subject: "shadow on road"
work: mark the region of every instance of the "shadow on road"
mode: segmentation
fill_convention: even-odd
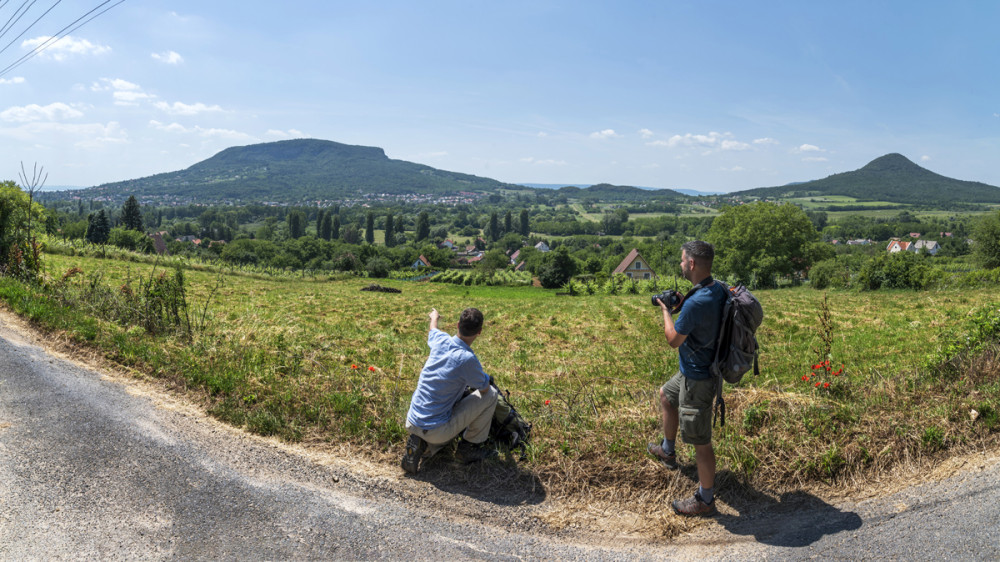
[[[826,535],[833,535],[846,531],[852,531],[860,528],[863,520],[857,513],[840,510],[808,492],[798,491],[783,494],[777,498],[762,497],[763,505],[749,506],[745,509],[746,514],[733,515],[721,514],[716,520],[730,532],[737,535],[753,536],[760,543],[776,546],[795,547],[803,547],[813,544]]]
[[[508,453],[496,460],[465,465],[458,461],[450,450],[444,450],[433,457],[422,462],[418,473],[409,477],[418,480],[424,481],[447,493],[464,495],[478,500],[503,506],[534,505],[542,503],[546,497],[546,490],[536,475],[518,465],[516,455]]]
[[[792,547],[803,547],[811,545],[825,536],[858,529],[862,526],[862,519],[858,514],[850,511],[843,511],[812,494],[804,491],[794,491],[774,496],[749,486],[744,479],[729,471],[720,471],[716,476],[718,491],[716,497],[738,513],[733,515],[724,510],[714,519],[730,533],[743,536],[753,536],[757,542],[773,546]],[[695,487],[698,481],[696,467],[692,465],[681,469],[682,474],[691,479]]]

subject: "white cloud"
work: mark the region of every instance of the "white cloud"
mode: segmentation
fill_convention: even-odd
[[[823,157],[806,157],[801,159],[804,162],[827,162],[828,160],[827,158]]]
[[[744,142],[732,139],[732,134],[728,132],[724,133],[712,132],[706,134],[695,134],[675,135],[666,140],[660,140],[647,143],[650,146],[665,146],[669,148],[684,147],[700,148],[709,149],[702,153],[705,155],[710,154],[712,150],[735,151],[741,151],[751,149],[750,145]]]
[[[595,139],[600,139],[600,140],[612,138],[620,138],[622,135],[617,134],[613,129],[606,129],[601,131],[595,132],[590,134],[590,138]]]
[[[720,147],[722,150],[735,151],[741,151],[750,149],[750,145],[746,143],[738,141],[730,140],[722,140]]]
[[[155,96],[138,91],[124,90],[126,91],[117,91],[113,92],[112,96],[114,100],[114,104],[120,106],[137,106],[139,101],[150,100],[155,99]]]
[[[809,144],[803,144],[798,147],[795,151],[799,153],[814,152],[825,152],[825,150],[820,148],[817,146]]]
[[[213,105],[209,106],[203,103],[187,104],[180,102],[169,104],[165,102],[158,102],[154,104],[156,108],[172,115],[184,115],[188,116],[208,112],[214,112],[223,111],[219,105]]]
[[[22,77],[13,77],[12,79],[6,79],[0,78],[0,85],[11,84],[20,84],[25,82],[25,79]]]
[[[651,130],[644,128],[638,131],[639,134],[641,138],[646,139],[647,139],[651,138],[654,134]]]
[[[54,122],[32,122],[8,129],[0,128],[0,135],[12,138],[24,142],[36,142],[43,139],[47,141],[55,137],[73,142],[74,146],[85,148],[91,148],[104,146],[108,144],[120,144],[129,142],[127,133],[118,122],[79,124],[74,124]]]
[[[755,139],[752,144],[763,145],[774,145],[781,144],[776,140],[772,138],[766,137],[765,138]]]
[[[111,51],[110,47],[102,45],[96,45],[85,39],[77,39],[71,36],[65,36],[53,42],[48,42],[53,38],[49,36],[40,36],[22,42],[22,48],[32,50],[42,45],[47,44],[39,53],[37,57],[58,61],[64,61],[76,55],[102,55]]]
[[[162,53],[152,53],[151,56],[153,59],[166,64],[177,65],[184,62],[183,56],[174,51],[167,51]]]
[[[36,104],[30,104],[26,106],[17,106],[9,108],[0,113],[0,120],[11,122],[25,123],[36,121],[55,121],[65,119],[72,119],[82,117],[83,113],[66,104],[60,102],[56,102],[45,106],[41,106]]]
[[[542,131],[543,132],[538,132],[537,135],[540,138],[544,138],[548,136],[548,134],[547,133]]]
[[[525,157],[520,159],[521,162],[537,165],[559,166],[563,166],[567,165],[567,162],[563,160],[547,159],[536,159],[533,157]]]
[[[729,168],[723,167],[721,169],[722,171],[729,172],[740,172],[745,171],[745,168],[744,168],[740,166],[734,166]]]
[[[101,78],[99,82],[92,83],[91,91],[137,91],[141,90],[141,86],[122,79],[117,79]]]
[[[294,129],[289,129],[288,131],[284,131],[272,129],[270,129],[264,135],[273,138],[287,139],[292,138],[301,138],[305,136],[301,131]]]
[[[920,159],[922,162],[927,162],[931,160],[931,157],[927,155],[923,155]]]
[[[208,129],[198,126],[188,128],[175,122],[168,125],[152,119],[148,125],[158,130],[170,133],[179,134],[194,134],[204,138],[221,138],[236,141],[257,141],[257,138],[244,132],[226,129],[208,128]]]

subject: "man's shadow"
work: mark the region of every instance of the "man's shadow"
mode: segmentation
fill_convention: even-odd
[[[409,477],[431,484],[444,492],[463,495],[479,500],[502,506],[535,505],[542,503],[546,497],[546,490],[537,476],[520,465],[520,454],[518,450],[508,451],[501,450],[499,458],[465,465],[455,456],[453,445],[443,449],[432,457],[422,460],[418,473]]]
[[[717,498],[737,513],[733,515],[725,508],[714,519],[729,532],[736,535],[753,536],[757,542],[773,546],[792,547],[803,547],[811,545],[826,536],[859,529],[863,522],[856,512],[841,510],[807,491],[795,491],[778,494],[772,494],[753,488],[740,476],[730,471],[721,471],[716,476]],[[695,466],[682,467],[682,473],[696,483],[698,479]]]

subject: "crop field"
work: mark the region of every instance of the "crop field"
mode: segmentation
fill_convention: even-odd
[[[135,328],[107,322],[77,324],[49,319],[43,311],[20,311],[51,329],[103,350],[109,358],[202,394],[211,413],[252,431],[302,442],[350,444],[358,454],[397,464],[405,434],[402,423],[427,350],[428,311],[438,308],[441,328],[453,334],[460,310],[473,305],[485,313],[484,332],[473,346],[484,365],[534,427],[532,445],[520,467],[542,483],[552,498],[646,515],[660,513],[667,498],[689,493],[693,481],[665,472],[645,454],[646,442],[659,439],[657,388],[678,369],[677,353],[665,343],[660,310],[650,305],[649,295],[562,296],[534,287],[472,286],[379,279],[402,293],[362,292],[369,279],[267,278],[186,271],[189,313],[205,326],[190,341],[180,336],[150,336]],[[757,292],[766,314],[759,333],[761,376],[748,375],[740,386],[726,386],[727,424],[715,430],[720,484],[733,496],[849,481],[920,459],[994,440],[1000,427],[997,378],[945,372],[938,354],[970,329],[969,322],[982,310],[996,311],[999,299],[992,288],[935,291],[823,292],[802,287]],[[151,271],[149,265],[74,256],[47,255],[46,270],[55,283],[73,266],[83,272],[66,283],[84,284],[101,272],[100,282],[115,288]],[[693,451],[680,447],[681,462],[693,465]],[[7,302],[28,301],[5,290]]]

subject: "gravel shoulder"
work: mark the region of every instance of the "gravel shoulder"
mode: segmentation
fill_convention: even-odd
[[[736,560],[768,558],[926,558],[1000,559],[1000,472],[997,455],[987,451],[948,461],[915,486],[902,477],[872,484],[868,499],[829,501],[804,492],[768,497],[741,512],[727,505],[716,520],[692,525],[692,531],[669,543],[608,531],[601,521],[556,529],[549,525],[553,511],[567,510],[559,498],[550,498],[529,476],[512,469],[509,482],[498,481],[496,473],[450,467],[446,458],[415,478],[404,476],[397,466],[353,458],[348,450],[294,446],[248,434],[210,419],[198,407],[148,381],[98,366],[99,361],[61,354],[7,312],[0,310],[0,559],[156,559],[177,556],[196,559],[414,558],[419,559],[646,559],[699,558]]]

